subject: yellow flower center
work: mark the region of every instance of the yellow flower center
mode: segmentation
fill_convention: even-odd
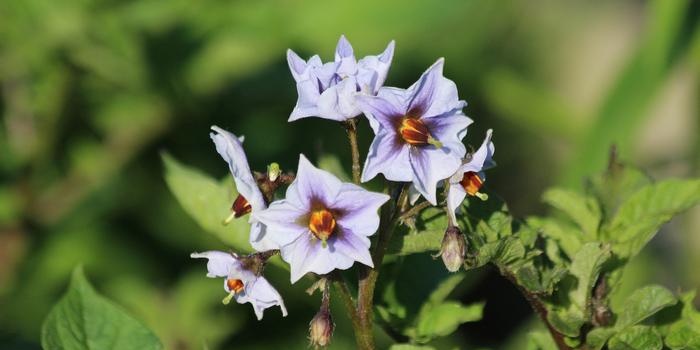
[[[308,226],[311,231],[315,237],[325,242],[333,233],[337,224],[333,215],[329,210],[325,209],[321,209],[319,210],[315,210],[311,213]]]
[[[439,148],[443,145],[431,135],[427,127],[423,121],[419,119],[407,116],[403,118],[399,127],[399,132],[403,140],[407,143],[414,146],[424,146],[430,144],[438,148]]]
[[[242,291],[244,287],[244,283],[239,279],[227,279],[226,282],[228,288],[231,293],[237,294]]]
[[[480,189],[483,184],[483,181],[476,172],[465,172],[462,179],[460,182],[461,185],[467,193],[468,195],[472,196],[476,196]]]

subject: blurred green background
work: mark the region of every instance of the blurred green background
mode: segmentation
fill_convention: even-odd
[[[180,161],[222,179],[228,173],[207,135],[212,123],[247,137],[245,145],[252,167],[261,170],[272,160],[293,171],[300,151],[314,160],[324,153],[338,154],[347,165],[350,155],[342,127],[316,118],[286,123],[297,94],[284,57],[287,47],[306,57],[316,53],[330,60],[339,34],[347,35],[359,57],[381,52],[389,40],[396,39],[396,54],[386,85],[408,87],[437,57],[446,57],[445,75],[457,82],[461,97],[470,103],[465,112],[475,120],[465,141],[478,147],[487,128],[494,128],[497,168],[489,173],[488,188],[506,198],[516,216],[545,213],[538,197],[546,187],[554,184],[581,187],[585,175],[603,170],[610,144],[615,142],[623,159],[642,167],[654,178],[700,176],[700,2],[687,0],[627,1],[493,1],[489,0],[403,1],[221,1],[7,0],[0,5],[0,348],[38,349],[41,321],[65,289],[71,269],[81,262],[97,288],[154,329],[168,349],[306,347],[306,326],[317,310],[318,298],[304,295],[308,280],[290,287],[286,271],[268,268],[269,277],[285,297],[291,315],[283,319],[274,308],[258,323],[249,305],[221,306],[221,281],[206,279],[204,262],[189,260],[189,252],[227,247],[194,224],[165,186],[160,152],[167,151]],[[487,301],[484,320],[466,325],[438,347],[516,348],[523,332],[539,326],[516,289],[487,269],[470,274],[455,296],[465,301]],[[634,264],[625,284],[630,288],[651,280],[686,290],[700,286],[700,208],[696,208],[668,224]],[[338,308],[335,348],[354,348],[350,326]],[[366,150],[373,136],[365,121],[361,123],[360,146]],[[441,266],[429,257],[415,257],[415,264]]]

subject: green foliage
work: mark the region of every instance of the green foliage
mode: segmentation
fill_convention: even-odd
[[[130,316],[121,308],[98,294],[85,278],[81,267],[74,270],[68,291],[58,304],[56,304],[46,319],[42,331],[42,346],[47,349],[162,349],[162,345],[154,334],[137,320]]]
[[[248,238],[250,226],[245,219],[233,220],[227,225],[223,225],[223,220],[229,216],[231,204],[236,197],[237,193],[234,188],[233,181],[228,177],[222,181],[217,181],[195,169],[186,166],[180,163],[168,154],[163,154],[163,160],[165,167],[165,177],[169,188],[183,208],[206,232],[211,233],[238,252],[252,252]]]

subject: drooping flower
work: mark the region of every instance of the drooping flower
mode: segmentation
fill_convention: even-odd
[[[292,74],[297,84],[298,98],[297,103],[290,116],[289,121],[315,116],[327,119],[341,121],[357,116],[361,113],[355,103],[355,97],[358,93],[374,95],[383,84],[386,78],[394,52],[394,41],[390,42],[382,54],[375,56],[367,56],[357,61],[354,55],[353,49],[345,36],[341,36],[336,48],[334,61],[323,64],[320,58],[316,55],[305,61],[290,49],[287,53],[287,59]]]
[[[262,320],[264,309],[275,306],[280,306],[283,316],[287,316],[287,311],[281,296],[276,290],[263,276],[259,276],[255,273],[247,269],[245,265],[237,255],[219,251],[209,251],[201,253],[192,253],[191,258],[204,258],[208,259],[207,267],[208,271],[207,276],[211,278],[224,277],[224,288],[228,294],[223,300],[224,304],[228,304],[232,298],[239,304],[249,303],[253,306],[257,319]]]
[[[467,195],[476,196],[484,200],[488,199],[485,193],[478,192],[486,179],[484,171],[496,165],[492,158],[495,151],[495,147],[491,140],[493,131],[489,129],[483,142],[479,149],[468,157],[453,175],[449,179],[450,186],[448,191],[447,200],[448,211],[451,217],[452,223],[456,224],[456,212]]]
[[[270,239],[280,246],[281,256],[291,267],[291,280],[293,284],[307,273],[326,274],[335,269],[348,269],[357,261],[372,268],[373,264],[369,251],[370,242],[369,237],[377,231],[379,224],[378,208],[390,199],[388,195],[371,192],[353,184],[344,183],[328,172],[316,168],[301,154],[296,178],[287,190],[285,199],[274,202],[267,209],[253,213],[253,216],[267,226]]]
[[[461,159],[467,153],[462,141],[472,120],[464,115],[461,110],[467,103],[458,99],[456,84],[442,75],[444,60],[440,59],[421,76],[417,82],[407,89],[381,88],[376,96],[357,96],[358,105],[368,117],[375,118],[379,125],[363,170],[362,181],[367,182],[381,172],[389,180],[403,182],[412,182],[418,192],[434,205],[436,204],[436,187],[438,182],[451,176],[461,164]]]
[[[330,344],[335,327],[332,316],[328,308],[329,307],[322,307],[319,311],[309,323],[309,335],[310,345],[316,349],[326,347]]]
[[[235,200],[232,207],[232,218],[238,218],[252,212],[259,211],[268,208],[265,200],[250,169],[245,153],[242,146],[243,137],[240,138],[233,134],[216,126],[210,127],[214,132],[210,133],[210,137],[214,141],[217,151],[227,163],[236,185],[236,188],[239,194]],[[278,248],[278,246],[268,239],[266,233],[266,227],[251,215],[249,219],[251,226],[249,240],[254,249],[258,251],[264,251]]]

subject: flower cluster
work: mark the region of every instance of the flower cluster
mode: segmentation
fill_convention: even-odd
[[[357,60],[352,47],[343,35],[336,47],[334,61],[324,63],[317,54],[306,61],[289,49],[287,60],[298,91],[298,100],[289,118],[290,122],[301,118],[316,117],[343,122],[353,142],[353,167],[356,183],[344,183],[332,174],[314,166],[304,155],[300,155],[296,173],[282,173],[276,163],[272,163],[265,174],[251,172],[243,147],[243,138],[213,125],[211,135],[218,152],[228,165],[238,192],[225,223],[245,217],[250,224],[249,242],[254,252],[247,256],[215,251],[191,254],[193,258],[207,258],[208,277],[225,278],[226,304],[233,298],[239,303],[251,303],[259,320],[267,307],[280,306],[284,316],[287,312],[280,295],[263,276],[266,261],[277,253],[290,267],[292,284],[311,272],[318,276],[323,285],[333,271],[349,269],[357,262],[369,269],[381,264],[384,247],[373,247],[370,239],[384,223],[378,212],[384,204],[395,199],[386,220],[393,222],[411,210],[408,206],[422,197],[426,200],[412,209],[443,205],[448,213],[448,225],[440,253],[449,271],[456,271],[463,265],[467,242],[458,227],[457,215],[466,196],[487,199],[481,188],[485,180],[484,170],[494,166],[491,129],[477,151],[468,153],[463,140],[472,121],[462,112],[467,103],[459,98],[456,84],[443,76],[444,59],[439,59],[423,73],[415,83],[406,89],[383,86],[393,58],[394,42],[389,43],[383,53]],[[328,309],[328,287],[324,291],[322,309],[310,324],[312,343],[318,346],[328,345],[334,325]],[[354,124],[360,113],[364,115],[375,135],[362,168],[359,163]],[[359,185],[372,180],[380,174],[389,182],[397,183],[402,195],[391,196],[366,190]],[[285,186],[284,196],[278,199]],[[437,191],[444,187],[444,195]],[[396,229],[390,225],[385,230]]]

